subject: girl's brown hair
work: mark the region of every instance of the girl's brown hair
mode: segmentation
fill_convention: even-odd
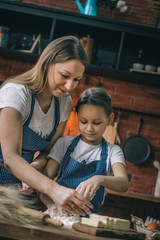
[[[94,88],[89,88],[84,91],[80,96],[75,108],[75,109],[77,113],[78,114],[80,106],[84,105],[85,104],[93,105],[95,106],[99,106],[103,107],[106,115],[108,118],[111,115],[112,111],[112,101],[110,96],[104,89],[97,87],[92,87]]]

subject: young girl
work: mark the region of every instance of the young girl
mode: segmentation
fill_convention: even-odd
[[[59,175],[58,173],[57,183],[64,186],[75,189],[85,197],[92,201],[93,207],[92,212],[97,213],[101,205],[102,204],[108,188],[117,191],[127,191],[128,187],[128,179],[125,167],[123,152],[118,145],[112,145],[106,142],[102,136],[106,128],[106,126],[112,123],[115,114],[112,111],[111,98],[104,89],[98,88],[91,88],[84,91],[77,102],[76,109],[78,120],[78,124],[80,135],[76,137],[63,137],[59,138],[48,155],[49,160],[45,168],[44,172],[48,177],[53,178],[57,175],[57,171],[60,165]],[[37,168],[41,168],[43,164],[40,167],[39,163],[35,161],[33,164]],[[52,207],[48,201],[48,207]],[[74,208],[74,202],[71,207]]]

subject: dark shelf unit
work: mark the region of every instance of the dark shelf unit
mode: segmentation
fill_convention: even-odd
[[[144,55],[144,64],[148,64],[160,66],[160,60],[159,56],[160,50],[160,30],[110,19],[106,19],[98,17],[94,17],[80,14],[46,7],[8,0],[1,0],[0,5],[0,19],[1,25],[5,25],[11,29],[11,39],[8,48],[0,48],[0,55],[6,58],[11,58],[26,61],[36,62],[39,54],[32,54],[22,53],[16,50],[12,50],[11,47],[15,39],[13,38],[17,34],[42,34],[42,51],[46,46],[46,45],[54,39],[61,36],[71,34],[81,37],[89,35],[95,39],[95,49],[96,49],[93,62],[88,68],[87,73],[93,75],[106,76],[111,78],[115,78],[118,80],[132,82],[138,84],[156,87],[160,88],[160,75],[143,73],[130,73],[130,68],[132,68],[132,63],[135,62],[139,49],[143,49]]]

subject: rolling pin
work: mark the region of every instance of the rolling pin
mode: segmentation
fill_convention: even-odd
[[[97,234],[97,228],[87,225],[79,223],[74,223],[72,226],[73,229],[78,231],[81,232],[96,236]]]
[[[64,225],[63,224],[62,222],[57,220],[51,219],[49,215],[43,212],[41,212],[37,210],[24,207],[21,207],[22,211],[26,213],[27,214],[31,215],[36,221],[39,221],[43,223],[44,224],[52,224],[52,225],[60,227]]]

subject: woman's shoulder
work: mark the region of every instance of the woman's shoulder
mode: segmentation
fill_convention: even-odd
[[[60,121],[62,122],[66,121],[69,117],[71,112],[72,106],[72,100],[69,94],[65,94],[65,95],[59,98],[60,110],[60,114],[61,118]]]
[[[70,104],[68,103],[72,104],[72,99],[70,95],[68,94],[70,93],[66,93],[66,94],[59,98],[60,103],[63,104]]]
[[[2,93],[3,91],[7,92],[6,91],[14,92],[18,92],[20,94],[26,95],[30,95],[31,93],[29,89],[23,85],[21,84],[10,82],[6,83],[1,89]]]
[[[6,83],[0,90],[0,108],[9,107],[13,108],[20,112],[22,115],[25,120],[28,115],[29,110],[30,112],[31,98],[31,93],[29,89],[23,85],[9,82],[10,83]]]

